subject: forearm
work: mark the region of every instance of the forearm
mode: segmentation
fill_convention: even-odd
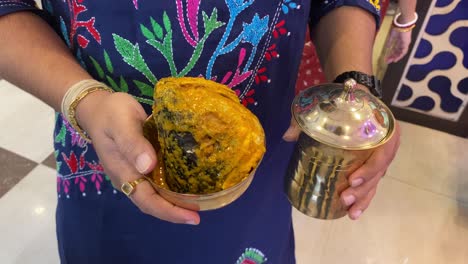
[[[313,30],[314,43],[316,44],[317,50],[326,78],[331,81],[340,74],[347,71],[360,71],[368,74],[372,74],[372,54],[376,29],[376,23],[374,17],[366,11],[356,7],[350,7],[345,6],[337,9],[324,16]]]
[[[89,74],[79,65],[63,42],[52,29],[51,27],[35,14],[27,12],[20,12],[5,16],[0,18],[0,76],[18,86],[42,100],[59,111],[62,98],[69,87],[80,80],[91,78]]]
[[[413,21],[415,17],[415,13],[417,1],[415,0],[400,0],[399,2],[399,6],[401,14],[398,22],[404,24]]]

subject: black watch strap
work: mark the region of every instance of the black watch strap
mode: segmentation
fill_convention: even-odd
[[[348,71],[350,72],[345,72],[336,77],[336,79],[332,82],[337,83],[344,83],[344,81],[350,78],[354,79],[357,83],[366,86],[373,95],[379,98],[382,98],[382,90],[380,84],[380,80],[379,80],[374,76],[370,75],[357,71]]]

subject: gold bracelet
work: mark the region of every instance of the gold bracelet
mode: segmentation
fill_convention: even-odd
[[[399,32],[408,32],[413,30],[416,25],[415,24],[413,25],[405,28],[395,27],[394,25],[393,29]]]
[[[84,139],[88,142],[91,142],[91,140],[84,130],[80,127],[76,119],[76,108],[78,105],[85,97],[94,92],[101,91],[106,91],[111,93],[115,92],[111,88],[107,87],[104,83],[99,82],[95,80],[84,80],[77,83],[70,88],[66,93],[62,101],[62,112],[74,130]]]

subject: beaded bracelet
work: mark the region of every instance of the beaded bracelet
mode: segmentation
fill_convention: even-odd
[[[63,97],[61,105],[61,110],[63,114],[66,118],[70,124],[77,132],[82,138],[91,143],[91,140],[84,130],[79,126],[76,117],[76,108],[80,101],[84,99],[88,95],[94,92],[99,91],[107,91],[113,94],[113,90],[103,83],[91,79],[89,80],[83,80],[71,86]]]

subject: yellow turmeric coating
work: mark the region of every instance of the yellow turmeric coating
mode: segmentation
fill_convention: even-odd
[[[227,86],[201,78],[170,78],[160,79],[155,88],[153,114],[158,131],[158,137],[164,161],[166,183],[171,190],[180,193],[205,194],[220,191],[238,183],[247,177],[258,165],[265,151],[265,138],[263,128],[255,115],[242,105],[234,92]]]

